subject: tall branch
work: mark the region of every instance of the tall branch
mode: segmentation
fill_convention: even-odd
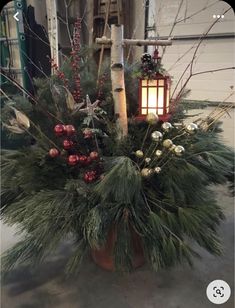
[[[181,0],[181,2],[179,4],[175,18],[175,19],[172,26],[169,34],[168,37],[170,37],[173,32],[175,27],[177,23],[176,22],[178,17],[183,4],[184,0]],[[166,47],[163,47],[163,50],[161,58],[163,59],[164,53],[165,55]]]

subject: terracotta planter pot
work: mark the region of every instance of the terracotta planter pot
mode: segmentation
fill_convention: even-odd
[[[113,255],[114,245],[116,240],[117,234],[116,228],[114,227],[113,227],[108,234],[106,243],[103,248],[97,249],[92,249],[91,252],[92,257],[95,263],[101,267],[102,268],[111,271],[115,271],[115,264]],[[143,265],[145,262],[144,256],[143,249],[140,236],[132,229],[131,230],[132,243],[133,251],[133,257],[132,262],[133,268],[137,268]]]

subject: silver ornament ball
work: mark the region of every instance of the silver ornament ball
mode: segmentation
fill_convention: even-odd
[[[168,132],[172,129],[172,127],[171,123],[167,122],[164,122],[162,125],[162,127],[163,131]]]
[[[170,148],[173,144],[172,140],[170,139],[165,139],[163,142],[163,146],[166,148]]]
[[[191,134],[194,134],[198,129],[198,128],[197,124],[193,123],[191,123],[186,126],[186,131]]]
[[[157,142],[161,140],[162,140],[163,135],[162,134],[160,131],[154,131],[153,133],[152,131],[151,138],[152,140]]]
[[[183,146],[179,145],[174,148],[174,153],[178,156],[182,156],[184,154],[185,150]]]

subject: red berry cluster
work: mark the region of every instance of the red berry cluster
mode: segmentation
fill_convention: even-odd
[[[50,59],[51,67],[55,69],[57,77],[61,80],[66,88],[68,87],[68,82],[69,82],[67,78],[66,78],[64,73],[63,72],[59,70],[58,65],[56,64],[54,59]]]
[[[54,132],[57,137],[67,136],[62,143],[64,152],[67,151],[67,165],[74,166],[78,165],[80,167],[86,167],[94,163],[98,170],[90,170],[85,172],[83,176],[83,180],[87,183],[91,183],[97,179],[102,171],[102,163],[99,162],[100,158],[98,152],[92,151],[87,155],[81,154],[76,148],[76,141],[74,142],[73,138],[75,137],[76,131],[73,125],[69,125],[57,124],[54,128]],[[53,158],[60,156],[60,151],[56,148],[49,149],[49,156]],[[84,139],[91,138],[92,136],[92,131],[86,128],[83,132]]]
[[[79,71],[80,55],[79,57],[80,49],[80,42],[81,24],[81,20],[82,19],[78,18],[75,23],[74,27],[73,42],[72,50],[70,54],[72,59],[71,64],[74,75],[75,87],[74,91],[72,92],[73,96],[76,101],[79,101],[81,97],[81,93],[80,76]]]
[[[96,181],[97,175],[96,171],[87,171],[84,175],[84,176],[83,178],[86,183],[90,183],[94,181],[95,179]]]

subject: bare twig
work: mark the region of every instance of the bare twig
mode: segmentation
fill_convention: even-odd
[[[219,20],[220,19],[216,19],[209,27],[199,39],[199,40],[195,49],[191,60],[186,67],[184,71],[181,75],[175,87],[171,96],[172,99],[183,77],[189,68],[189,75],[186,80],[181,87],[181,88],[176,96],[175,102],[177,102],[181,96],[185,88],[192,76],[200,74],[212,72],[216,71],[218,70],[207,71],[203,72],[193,73],[193,68],[197,53],[204,39],[207,35],[209,32]],[[232,9],[230,8],[223,12],[223,14],[225,14]],[[225,68],[228,69],[232,69],[230,68]],[[218,69],[221,70],[225,70],[223,69]]]
[[[176,21],[176,24],[183,22],[184,22],[189,19],[197,15],[211,7],[219,3],[221,1],[217,1],[212,3],[208,5],[207,5],[201,9],[195,12],[190,15]]]
[[[0,92],[10,101],[11,101],[10,97],[0,88]]]
[[[195,76],[200,74],[211,73],[219,71],[221,71],[235,69],[235,66],[232,67],[220,68],[219,69],[209,70],[198,72],[192,74],[192,76]]]
[[[106,10],[105,21],[103,35],[104,37],[106,34],[108,23],[109,12],[110,10],[111,0],[108,0],[106,3]],[[98,69],[97,80],[97,85],[98,87],[99,78],[101,70],[101,66],[103,58],[104,48],[105,48],[104,44],[102,44],[100,54]]]
[[[175,19],[172,25],[170,32],[168,36],[169,37],[171,36],[177,23],[177,19],[178,17],[183,4],[184,0],[180,0],[182,1],[179,3],[178,9],[176,13]],[[162,56],[161,55],[162,60],[165,53],[166,49],[166,47],[163,47]]]
[[[143,19],[139,18],[137,23],[136,24],[136,25],[133,31],[131,38],[132,39],[134,38],[137,30],[139,26],[142,21],[142,20]],[[131,54],[132,48],[132,46],[130,46],[128,52],[127,59],[126,57],[126,62],[128,62]],[[144,0],[143,3],[142,7],[143,9],[143,13],[146,5],[147,1],[147,0]]]
[[[50,112],[44,108],[40,106],[40,104],[30,92],[28,91],[15,80],[6,74],[2,68],[0,68],[0,74],[10,82],[24,94],[25,94],[27,98],[30,98],[30,102],[34,105],[35,105],[39,106],[43,113],[44,113],[55,119],[61,123],[63,123],[63,122]]]
[[[64,0],[65,10],[65,15],[66,23],[65,21],[66,26],[69,39],[71,47],[72,47],[72,37],[70,31],[68,19],[68,9],[71,3],[71,2],[70,0],[68,4],[66,0]]]

